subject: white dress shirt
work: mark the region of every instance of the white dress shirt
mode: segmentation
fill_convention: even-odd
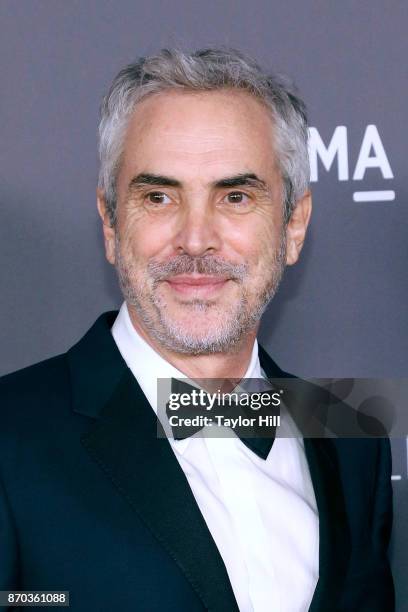
[[[186,477],[197,503],[224,562],[240,612],[301,612],[308,610],[317,583],[319,568],[319,521],[315,497],[301,436],[294,438],[277,437],[266,460],[260,458],[243,444],[232,431],[228,429],[229,437],[193,437],[180,440],[169,439],[170,445]],[[157,378],[187,378],[164,359],[135,331],[124,302],[112,328],[112,335],[123,358],[134,375],[153,410],[157,413]],[[262,378],[262,373],[258,356],[258,345],[255,341],[250,362],[244,378]]]

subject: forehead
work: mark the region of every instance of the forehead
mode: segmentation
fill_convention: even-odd
[[[254,172],[269,173],[275,166],[275,157],[273,143],[273,120],[267,108],[253,96],[243,91],[226,89],[221,91],[201,92],[168,91],[151,95],[138,104],[133,112],[126,131],[122,160],[125,171],[144,170],[195,177],[197,173],[217,178],[217,174],[236,172]]]

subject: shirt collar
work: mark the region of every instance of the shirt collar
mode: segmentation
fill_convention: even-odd
[[[157,378],[172,379],[170,378],[187,379],[186,375],[169,363],[146,342],[135,329],[130,318],[126,302],[123,302],[116,319],[112,327],[111,332],[117,346],[124,360],[136,379],[143,392],[154,411],[157,415]],[[255,339],[249,364],[244,378],[262,378],[262,373],[258,353],[258,343]],[[182,454],[187,447],[191,438],[174,441],[175,448]]]

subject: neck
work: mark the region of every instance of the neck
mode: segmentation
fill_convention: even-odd
[[[252,330],[244,336],[238,344],[229,352],[198,355],[189,355],[170,350],[164,347],[149,335],[139,320],[133,308],[128,305],[128,311],[133,326],[139,335],[159,354],[168,362],[188,377],[192,379],[234,379],[238,381],[243,378],[248,368],[252,354],[253,346],[256,338],[257,328]]]

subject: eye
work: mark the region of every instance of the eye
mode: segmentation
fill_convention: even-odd
[[[146,195],[146,199],[148,204],[162,205],[167,205],[171,203],[171,200],[165,193],[161,192],[151,192]]]
[[[247,207],[251,201],[250,197],[246,194],[242,192],[238,191],[229,192],[223,199],[223,202],[237,208]]]

